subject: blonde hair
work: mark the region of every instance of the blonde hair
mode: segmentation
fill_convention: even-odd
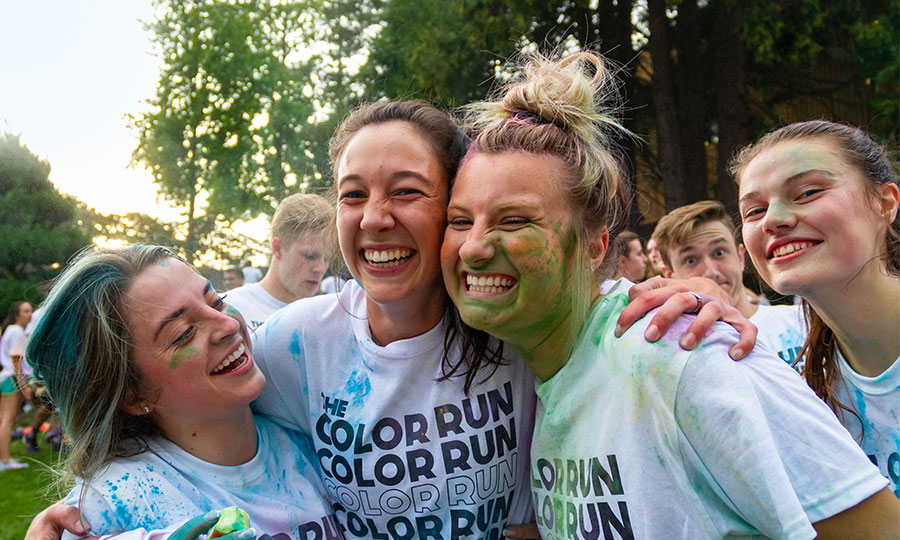
[[[709,200],[698,202],[680,207],[666,214],[657,224],[651,238],[656,244],[664,263],[672,270],[673,265],[668,252],[686,244],[694,234],[697,228],[711,222],[721,222],[730,233],[736,247],[738,242],[736,229],[723,204],[718,201]]]
[[[621,106],[615,72],[603,58],[591,52],[581,51],[555,60],[537,52],[523,55],[514,66],[517,76],[499,89],[492,100],[472,104],[465,108],[467,126],[474,134],[468,152],[494,154],[511,151],[558,156],[566,166],[559,177],[560,187],[568,196],[574,210],[571,226],[575,245],[571,262],[572,316],[570,348],[587,317],[591,301],[591,290],[594,280],[610,274],[617,260],[608,252],[600,269],[589,269],[587,242],[607,228],[612,242],[627,220],[631,195],[617,139],[634,136],[620,122]],[[455,321],[465,342],[472,343],[485,333],[466,328],[456,312]],[[470,372],[479,369],[479,363],[463,357]]]
[[[469,153],[499,153],[513,150],[560,157],[566,166],[560,187],[567,193],[574,208],[573,225],[576,241],[573,265],[573,330],[577,332],[589,309],[591,281],[598,278],[588,271],[586,241],[607,227],[612,242],[627,221],[631,195],[617,139],[633,135],[620,123],[621,104],[615,72],[602,57],[591,52],[580,51],[555,60],[539,53],[525,54],[519,62],[519,76],[500,89],[494,100],[472,104],[467,109],[467,123],[477,132],[470,146]],[[615,257],[607,256],[598,274],[607,276],[615,263]]]
[[[320,195],[297,193],[284,198],[278,205],[273,216],[271,227],[271,239],[278,237],[286,244],[290,244],[304,234],[330,231],[333,227],[335,219],[335,207]]]

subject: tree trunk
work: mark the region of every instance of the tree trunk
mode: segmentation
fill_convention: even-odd
[[[679,5],[676,30],[677,63],[675,71],[678,107],[678,119],[681,141],[681,158],[684,164],[685,174],[682,180],[688,203],[708,199],[708,170],[706,149],[707,133],[707,117],[705,97],[705,70],[702,64],[703,53],[699,19],[700,15],[696,0],[684,0]]]
[[[745,74],[745,48],[740,30],[742,21],[741,6],[739,2],[734,3],[718,0],[715,4],[717,19],[719,23],[716,28],[716,45],[718,50],[717,67],[718,78],[717,91],[718,140],[717,147],[717,199],[722,202],[733,217],[738,215],[737,199],[738,195],[737,185],[726,167],[737,149],[747,142],[747,96]]]
[[[674,73],[669,36],[665,0],[648,0],[648,14],[650,34],[648,45],[652,61],[652,91],[657,133],[657,147],[660,158],[662,179],[667,211],[691,202],[689,192],[685,187],[686,170],[682,159],[683,155],[680,138],[679,120],[677,114],[678,108],[674,80]]]

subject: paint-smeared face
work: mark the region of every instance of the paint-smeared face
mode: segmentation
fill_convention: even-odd
[[[527,341],[528,337],[551,331],[564,322],[571,310],[571,273],[576,243],[571,223],[573,211],[567,198],[557,186],[559,172],[565,170],[565,163],[559,157],[521,152],[505,152],[498,154],[476,154],[461,167],[454,185],[448,212],[448,225],[442,250],[442,265],[447,290],[465,322],[516,345]]]
[[[720,221],[710,221],[699,226],[694,230],[694,234],[682,245],[673,246],[669,251],[668,256],[672,264],[671,277],[682,279],[694,277],[706,277],[714,281],[731,296],[736,305],[744,294],[743,285],[744,255],[743,247],[737,244],[735,239],[729,228]]]
[[[277,276],[282,287],[292,295],[294,300],[313,296],[318,289],[332,255],[330,250],[326,247],[322,232],[316,233],[307,233],[288,243],[278,242],[278,251],[272,255],[278,259]]]
[[[807,295],[831,286],[842,288],[870,261],[874,259],[884,245],[885,223],[869,203],[862,173],[844,160],[832,143],[824,139],[803,139],[779,143],[757,155],[745,168],[740,178],[740,210],[743,223],[743,239],[752,261],[763,279],[780,294]]]
[[[417,129],[407,122],[396,121],[365,127],[350,138],[335,167],[338,195],[337,222],[340,248],[350,271],[363,287],[371,300],[378,304],[387,304],[417,299],[424,303],[443,302],[439,253],[446,216],[448,178],[428,139]]]
[[[226,304],[212,288],[208,281],[182,262],[174,259],[165,259],[146,268],[133,279],[125,295],[126,319],[134,339],[132,358],[142,379],[142,398],[152,405],[154,418],[163,431],[214,422],[244,409],[263,389],[266,381],[252,359],[249,337],[240,315]]]

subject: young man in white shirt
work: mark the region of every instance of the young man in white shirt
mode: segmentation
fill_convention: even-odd
[[[705,277],[713,280],[729,293],[735,306],[739,311],[759,328],[758,340],[799,371],[802,366],[797,357],[807,335],[798,306],[777,306],[756,305],[747,297],[743,283],[743,274],[745,266],[744,246],[737,241],[735,228],[723,205],[717,201],[701,201],[672,210],[658,222],[651,239],[656,243],[665,264],[664,276],[676,278]]]
[[[272,313],[292,302],[315,295],[324,274],[332,258],[333,249],[329,241],[329,230],[334,224],[334,207],[323,197],[311,194],[294,194],[282,200],[277,207],[272,220],[271,231],[271,263],[264,277],[256,283],[249,283],[228,292],[226,301],[240,311],[251,331],[255,331]]]

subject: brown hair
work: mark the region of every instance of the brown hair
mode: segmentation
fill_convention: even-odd
[[[616,236],[612,253],[615,257],[623,256],[627,257],[629,255],[630,247],[630,243],[635,240],[640,241],[643,249],[643,242],[640,236],[635,232],[628,230],[624,230]]]
[[[451,115],[421,100],[373,102],[361,105],[347,116],[336,130],[329,143],[329,155],[333,173],[341,154],[351,138],[362,129],[370,125],[376,125],[396,121],[402,121],[413,125],[431,142],[433,150],[438,157],[449,179],[454,177],[460,161],[468,147],[469,139]]]
[[[673,265],[669,255],[669,250],[673,250],[687,243],[694,234],[697,228],[711,222],[721,222],[730,233],[737,246],[737,232],[734,222],[728,214],[723,204],[718,201],[706,200],[680,207],[666,214],[657,224],[651,237],[656,243],[665,264],[671,269]]]
[[[730,170],[739,184],[746,166],[760,153],[782,142],[803,139],[823,139],[831,143],[847,163],[860,171],[867,181],[865,188],[870,195],[874,194],[875,186],[891,183],[900,186],[900,180],[885,148],[863,131],[853,126],[822,120],[815,120],[790,124],[765,135],[755,143],[740,150],[730,163]],[[804,299],[802,303],[808,330],[807,338],[800,355],[806,358],[804,375],[811,388],[840,416],[841,409],[856,414],[837,399],[834,393],[834,386],[840,375],[835,365],[837,343],[835,335],[812,306]],[[886,227],[885,248],[882,257],[885,268],[889,274],[900,277],[900,212]]]
[[[341,155],[352,137],[364,127],[398,121],[406,122],[414,126],[431,142],[433,150],[439,159],[448,179],[448,191],[461,161],[469,146],[469,137],[450,114],[420,100],[374,102],[362,105],[348,115],[337,129],[329,144],[329,154],[334,176],[337,176],[336,166]],[[447,380],[456,376],[464,377],[464,390],[467,394],[474,383],[484,381],[494,373],[499,365],[503,364],[503,344],[484,333],[467,334],[450,301],[446,301],[448,313],[458,323],[450,325],[445,335],[442,362],[442,375],[439,380]],[[476,381],[480,364],[493,366],[480,380]],[[454,361],[458,346],[460,358],[468,358],[469,361]],[[465,365],[476,365],[475,369],[465,369]]]
[[[588,270],[587,240],[607,228],[612,242],[627,219],[631,195],[616,140],[623,135],[632,136],[619,121],[620,103],[614,72],[600,56],[590,52],[577,52],[555,60],[538,53],[523,55],[514,67],[518,76],[499,89],[493,100],[470,105],[467,109],[468,125],[475,134],[468,152],[494,154],[513,151],[557,156],[566,164],[560,187],[568,195],[574,209],[573,230],[576,238],[572,277],[573,318],[571,343],[588,315],[591,299],[590,288],[593,280],[610,273],[616,258],[608,253],[600,270]],[[464,343],[472,343],[475,351],[488,339],[487,334],[466,326],[454,307],[454,321]],[[480,363],[462,356],[461,361],[471,374],[480,368]]]

